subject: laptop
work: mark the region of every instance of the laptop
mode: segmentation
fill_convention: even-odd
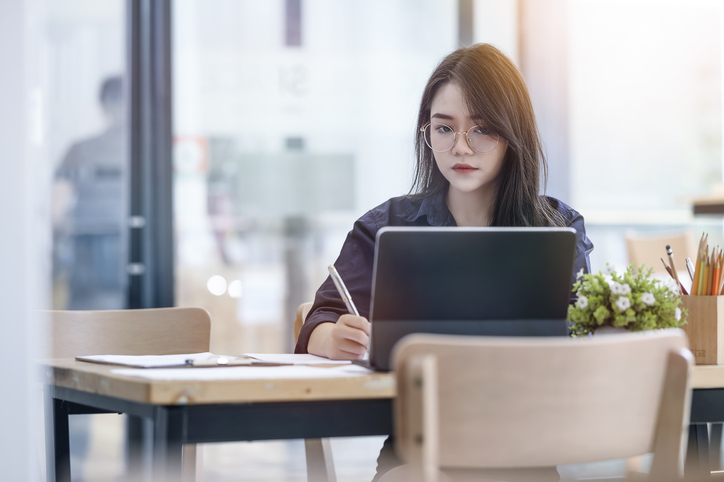
[[[368,367],[382,371],[390,370],[392,348],[398,340],[410,333],[428,333],[497,336],[567,336],[567,311],[572,285],[576,239],[576,231],[571,228],[537,228],[385,227],[378,232],[375,249],[370,313],[371,333]]]

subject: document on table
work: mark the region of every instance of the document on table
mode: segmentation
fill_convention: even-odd
[[[145,355],[141,356],[121,355],[108,355],[76,356],[77,360],[96,363],[129,366],[141,368],[156,368],[179,367],[189,366],[188,360],[204,360],[216,356],[209,352],[201,353],[164,355]]]
[[[348,365],[352,362],[348,360],[332,360],[314,355],[310,354],[247,354],[245,355],[256,360],[272,363],[286,364],[291,365]]]
[[[335,378],[368,375],[375,372],[369,369],[357,365],[347,364],[335,366],[319,366],[299,365],[248,367],[230,367],[222,369],[167,369],[161,368],[152,370],[127,368],[120,368],[112,370],[112,374],[162,381],[201,381],[224,380],[277,379],[326,378]]]
[[[329,366],[348,365],[352,362],[341,360],[333,360],[308,354],[247,354],[240,356],[231,356],[217,355],[210,352],[203,353],[135,356],[123,355],[108,355],[76,356],[77,360],[96,363],[118,365],[140,368],[208,367],[256,366],[281,365],[312,365]]]

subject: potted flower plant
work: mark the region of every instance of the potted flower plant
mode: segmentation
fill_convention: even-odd
[[[645,271],[643,266],[637,267],[632,263],[623,274],[617,273],[608,263],[605,269],[594,274],[579,272],[572,289],[577,295],[577,301],[568,307],[568,318],[572,335],[577,336],[592,334],[603,327],[613,327],[635,331],[680,327],[686,322],[686,310],[679,307],[681,301],[676,281],[666,282],[653,277],[651,268]]]

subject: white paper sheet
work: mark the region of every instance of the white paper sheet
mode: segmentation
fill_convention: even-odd
[[[360,366],[350,364],[339,366],[321,367],[317,366],[297,365],[270,367],[257,366],[243,367],[199,368],[167,369],[160,368],[152,370],[142,369],[123,368],[113,369],[112,373],[125,376],[139,377],[145,379],[167,381],[196,381],[215,380],[276,379],[321,378],[331,378],[368,375],[373,371]]]
[[[205,359],[216,356],[209,352],[202,353],[163,355],[131,356],[129,355],[108,355],[78,356],[76,359],[90,362],[128,366],[144,368],[182,367],[187,365],[186,360],[191,359]]]
[[[75,359],[91,362],[127,366],[139,368],[160,368],[183,367],[187,365],[187,360],[206,360],[220,357],[209,352],[202,353],[171,355],[143,356],[109,355],[79,356]],[[258,361],[266,363],[294,365],[349,365],[351,361],[339,360],[333,360],[309,354],[246,354],[245,356],[250,357]],[[234,359],[230,355],[228,359]]]
[[[308,354],[245,354],[248,356],[261,361],[273,363],[283,363],[293,365],[330,365],[351,364],[351,362],[347,360],[332,360],[314,355]]]

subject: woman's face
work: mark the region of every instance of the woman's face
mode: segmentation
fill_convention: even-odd
[[[436,163],[440,171],[450,184],[449,191],[458,191],[449,194],[462,194],[473,193],[483,190],[494,188],[500,173],[507,145],[505,141],[501,138],[495,148],[489,152],[481,153],[474,151],[468,144],[463,134],[457,134],[454,145],[450,150],[443,152],[433,152]],[[474,126],[487,127],[481,119],[471,118],[462,92],[457,83],[453,82],[448,82],[440,88],[434,97],[431,104],[431,129],[445,129],[444,125],[457,132],[466,131]]]

